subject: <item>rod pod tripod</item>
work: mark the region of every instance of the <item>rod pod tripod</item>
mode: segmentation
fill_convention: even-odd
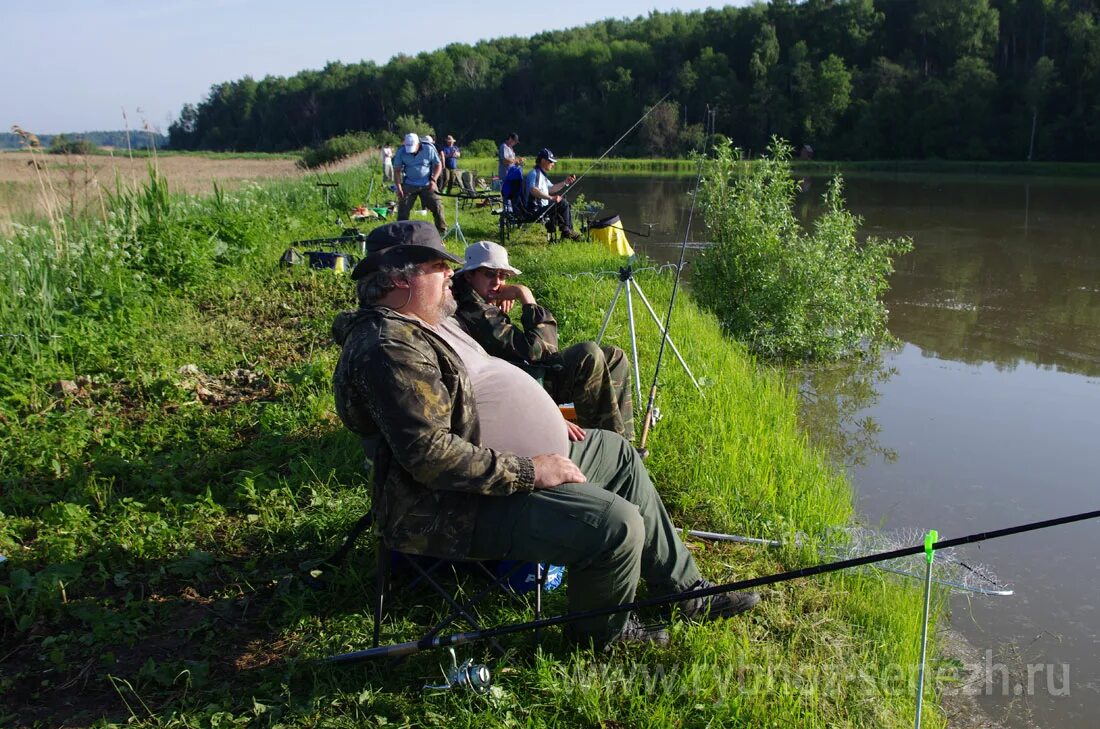
[[[640,375],[637,339],[632,292],[636,292],[661,333],[667,340],[673,352],[696,388],[702,393],[701,387],[677,348],[668,335],[663,324],[650,303],[640,285],[634,277],[633,256],[625,266],[619,269],[619,283],[607,310],[595,343],[600,343],[621,295],[625,289],[635,388],[637,398],[636,402],[641,402]]]
[[[456,241],[461,241],[462,245],[466,246],[467,242],[462,230],[459,220],[459,199],[455,198],[455,212],[454,223],[446,230],[441,239],[445,240],[453,235]]]

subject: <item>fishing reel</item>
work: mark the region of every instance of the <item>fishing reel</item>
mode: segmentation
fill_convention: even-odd
[[[459,664],[453,647],[448,649],[452,660],[452,667],[444,673],[445,683],[437,685],[425,684],[424,690],[451,690],[457,688],[465,687],[478,694],[483,695],[489,693],[491,686],[491,677],[489,669],[484,664],[474,664],[472,657]]]

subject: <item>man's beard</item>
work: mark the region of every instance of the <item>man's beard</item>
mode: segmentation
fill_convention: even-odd
[[[427,322],[435,326],[455,314],[458,306],[456,301],[453,296],[449,287],[445,289],[444,298],[434,306],[432,311],[430,312],[433,316],[434,321]]]
[[[447,295],[439,307],[443,318],[448,318],[454,315],[457,311],[458,305],[448,289]]]

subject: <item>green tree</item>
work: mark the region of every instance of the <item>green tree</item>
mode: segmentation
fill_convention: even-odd
[[[1040,113],[1044,106],[1051,89],[1056,82],[1057,73],[1053,59],[1043,56],[1036,63],[1025,89],[1024,95],[1031,113],[1031,127],[1027,157],[1028,162],[1033,159],[1036,133]]]
[[[931,68],[948,69],[961,57],[968,56],[983,58],[989,57],[997,41],[999,13],[989,6],[989,0],[923,0],[920,4],[921,9],[914,19],[914,27],[921,37],[922,45],[921,51],[924,60],[926,74]]]
[[[644,147],[648,153],[657,156],[663,156],[679,152],[678,146],[680,139],[680,113],[678,103],[665,101],[658,105],[642,122],[640,134]]]
[[[435,138],[436,134],[434,127],[418,115],[406,114],[397,117],[394,121],[394,125],[400,135],[403,135],[409,132],[413,132],[422,137],[428,135]]]

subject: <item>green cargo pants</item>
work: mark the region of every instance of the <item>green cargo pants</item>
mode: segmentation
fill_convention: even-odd
[[[421,187],[406,184],[402,187],[404,194],[398,201],[398,215],[397,220],[408,220],[414,203],[418,197],[423,206],[432,214],[437,230],[442,237],[446,233],[447,225],[441,200],[437,193],[431,189],[430,185]]]
[[[589,481],[529,493],[483,499],[477,517],[470,557],[481,559],[509,559],[567,565],[567,592],[570,611],[582,611],[633,602],[640,577],[645,579],[651,594],[658,595],[685,590],[701,578],[699,571],[676,530],[635,449],[619,435],[605,431],[589,431],[585,440],[571,443],[570,458],[581,470]],[[575,639],[601,642],[618,633],[627,619],[626,613],[581,620],[566,629]]]
[[[578,424],[585,428],[594,428],[613,431],[632,441],[634,435],[630,363],[622,349],[614,346],[600,346],[590,340],[569,346],[546,361],[560,363],[560,368],[547,370],[544,376],[544,387],[557,404],[574,402]]]

